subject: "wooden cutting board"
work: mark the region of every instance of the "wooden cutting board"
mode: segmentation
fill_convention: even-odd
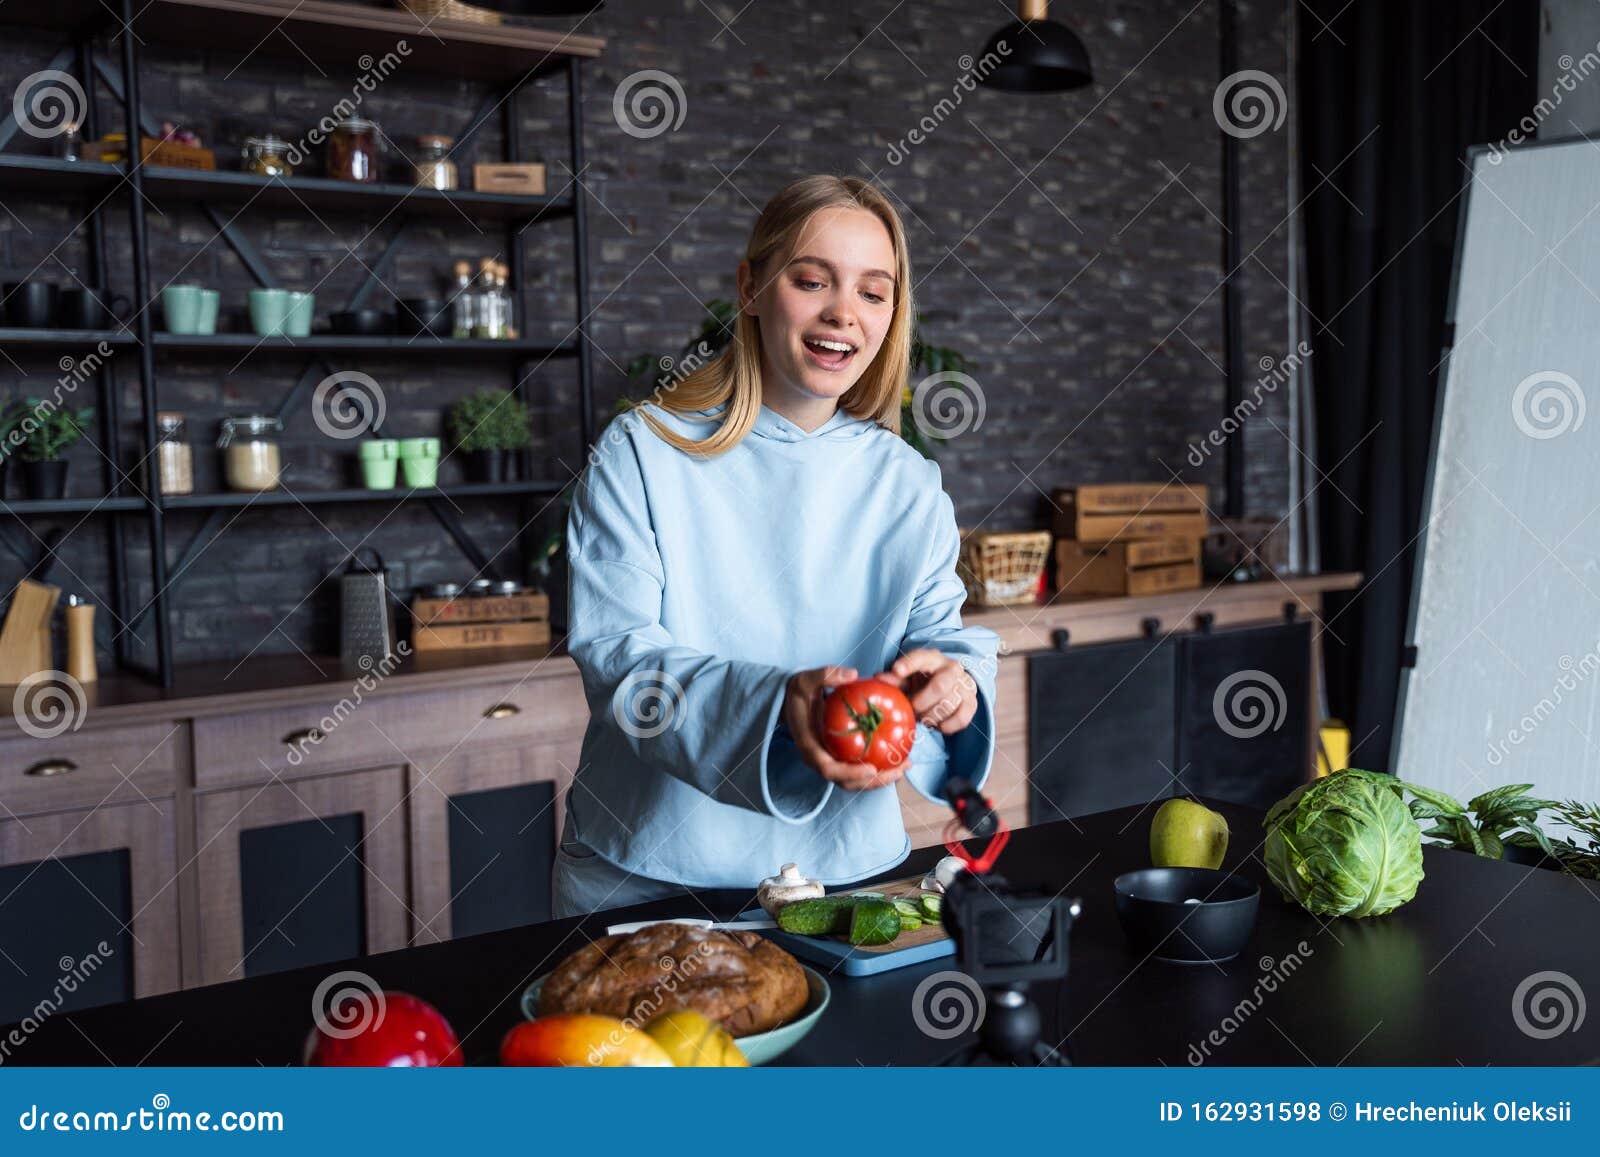
[[[60,594],[60,588],[23,579],[18,583],[3,625],[0,629],[0,684],[9,685],[19,684],[29,676],[50,667],[49,639],[50,619]]]
[[[777,929],[762,932],[795,956],[849,975],[871,975],[954,954],[957,947],[940,924],[925,924],[921,927],[901,934],[889,944],[876,946],[852,946],[843,935],[812,937],[794,935]],[[922,894],[920,876],[884,883],[843,889],[828,895],[853,895],[863,892],[880,893],[887,899],[914,898]],[[742,914],[743,918],[765,919],[766,913],[758,909]]]

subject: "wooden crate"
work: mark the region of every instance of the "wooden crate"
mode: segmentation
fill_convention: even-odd
[[[418,652],[548,644],[551,639],[548,596],[537,591],[511,596],[461,597],[453,599],[416,598],[411,605],[413,624],[413,647]]]
[[[1053,528],[1058,538],[1093,543],[1135,539],[1170,538],[1196,539],[1204,537],[1208,528],[1205,485],[1171,482],[1092,485],[1058,489],[1051,496],[1058,510]]]
[[[1125,541],[1101,544],[1064,540],[1057,541],[1057,592],[1077,596],[1131,596],[1199,588],[1202,580],[1200,561],[1201,539],[1176,537],[1139,541]]]

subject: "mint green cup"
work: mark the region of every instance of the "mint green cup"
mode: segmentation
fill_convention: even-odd
[[[382,490],[394,489],[396,485],[398,460],[392,458],[384,459],[374,459],[362,457],[361,468],[364,486],[369,489]]]
[[[361,443],[359,449],[360,458],[363,462],[370,461],[398,460],[401,441],[394,439],[370,439]]]
[[[284,331],[288,336],[303,337],[310,335],[312,326],[314,310],[314,293],[290,291],[288,295],[288,304],[284,325]]]
[[[194,333],[205,335],[215,335],[220,306],[220,292],[212,289],[201,289]]]
[[[248,295],[249,313],[253,331],[260,336],[283,336],[290,307],[290,293],[281,289],[254,289]]]
[[[439,438],[415,438],[401,440],[399,444],[399,460],[406,485],[412,487],[432,487],[437,485],[437,473],[441,446]]]
[[[161,290],[162,309],[167,332],[174,334],[194,335],[201,332],[199,326],[201,315],[203,290],[199,285],[169,285]]]

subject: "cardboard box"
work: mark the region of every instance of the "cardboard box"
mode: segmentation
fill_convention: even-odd
[[[476,191],[485,192],[530,195],[543,195],[546,190],[545,166],[541,163],[478,163],[473,165],[473,186]]]
[[[1057,591],[1075,596],[1131,596],[1199,588],[1202,580],[1200,561],[1201,542],[1198,538],[1164,538],[1144,541],[1123,541],[1101,544],[1064,540],[1057,541]]]
[[[1209,524],[1205,486],[1173,482],[1095,485],[1058,489],[1051,496],[1057,508],[1053,529],[1058,538],[1090,543],[1159,538],[1199,539],[1206,535]]]

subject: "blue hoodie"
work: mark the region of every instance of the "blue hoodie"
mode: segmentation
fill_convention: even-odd
[[[694,887],[751,887],[789,861],[828,885],[852,882],[893,867],[911,850],[894,786],[856,792],[835,788],[804,763],[780,715],[788,679],[796,672],[837,663],[871,677],[911,648],[934,648],[960,661],[978,683],[980,707],[968,727],[949,737],[920,725],[905,778],[923,795],[942,803],[945,777],[956,774],[982,785],[992,762],[997,634],[960,623],[965,590],[957,575],[958,531],[938,467],[875,422],[839,411],[810,434],[764,405],[750,433],[724,455],[700,460],[663,442],[634,409],[613,419],[595,446],[570,508],[567,539],[570,573],[568,650],[580,670],[591,714],[567,808],[576,838],[622,869]],[[717,427],[653,406],[649,412],[668,428],[699,441]]]

